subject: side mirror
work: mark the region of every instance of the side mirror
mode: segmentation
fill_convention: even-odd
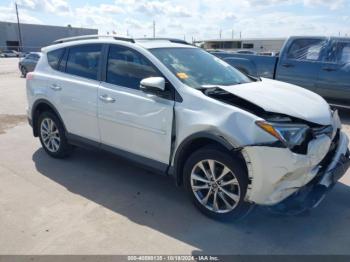
[[[147,93],[156,94],[164,91],[165,89],[165,79],[162,77],[150,77],[148,78],[142,79],[140,83],[140,89],[145,92]]]

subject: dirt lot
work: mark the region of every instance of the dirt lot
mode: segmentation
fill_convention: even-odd
[[[38,139],[34,139],[30,128],[25,119],[25,80],[19,76],[16,59],[0,59],[0,220],[0,254],[203,254],[350,254],[349,244],[350,240],[350,171],[341,181],[318,208],[303,216],[291,217],[272,216],[262,208],[256,208],[245,221],[237,223],[221,223],[210,220],[199,213],[188,200],[183,190],[175,187],[171,179],[148,172],[107,153],[79,149],[67,160],[56,160],[48,157],[41,148]],[[350,111],[342,111],[341,116],[348,134],[350,135]]]

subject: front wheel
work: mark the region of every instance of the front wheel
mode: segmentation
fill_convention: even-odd
[[[252,205],[244,201],[248,185],[248,176],[240,160],[236,158],[231,154],[216,146],[210,146],[200,149],[192,154],[186,163],[184,169],[184,182],[187,190],[195,205],[206,215],[212,218],[223,220],[236,220],[245,216],[251,209]]]

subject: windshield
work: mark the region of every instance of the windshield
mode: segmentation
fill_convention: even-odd
[[[162,63],[184,83],[193,88],[199,88],[207,86],[220,85],[226,86],[251,82],[249,78],[225,62],[201,49],[197,48],[157,48],[150,50]]]

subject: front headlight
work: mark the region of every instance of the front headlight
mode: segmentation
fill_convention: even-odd
[[[309,128],[307,125],[299,124],[272,123],[264,121],[257,121],[256,124],[265,131],[275,137],[289,148],[293,148],[293,147],[301,145],[304,142],[308,132]]]

